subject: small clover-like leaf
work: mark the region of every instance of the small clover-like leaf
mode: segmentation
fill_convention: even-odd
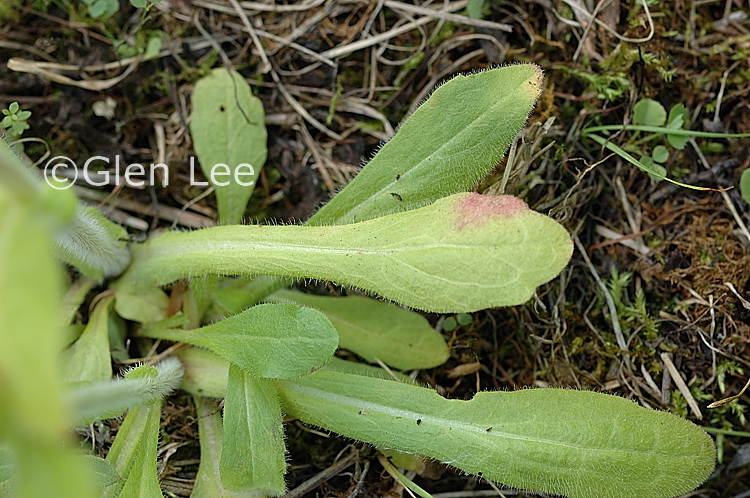
[[[669,157],[669,151],[666,147],[662,145],[657,145],[653,150],[651,156],[656,163],[664,163]]]
[[[663,106],[657,101],[650,99],[641,99],[635,106],[633,110],[633,120],[636,124],[656,126],[662,126],[665,122],[667,118],[667,113]]]

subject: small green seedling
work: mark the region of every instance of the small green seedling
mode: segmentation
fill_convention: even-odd
[[[2,113],[4,117],[0,123],[0,128],[5,129],[6,131],[6,138],[9,142],[14,141],[20,138],[25,130],[29,129],[29,125],[27,122],[31,115],[31,111],[21,110],[18,102],[12,102],[7,109],[2,109]]]
[[[257,175],[266,155],[262,109],[238,74],[217,69],[196,85],[191,129],[203,171],[215,185],[221,226],[187,233],[167,232],[127,248],[120,228],[82,208],[69,192],[45,188],[0,141],[0,216],[3,220],[0,257],[19,264],[0,266],[0,478],[0,490],[11,490],[21,496],[158,496],[157,451],[162,398],[177,386],[194,395],[199,419],[201,455],[193,496],[282,496],[286,463],[282,413],[369,444],[436,459],[469,473],[517,487],[577,497],[674,496],[697,487],[714,468],[714,442],[700,428],[676,416],[643,408],[628,400],[604,394],[561,389],[532,389],[513,392],[479,392],[471,401],[449,400],[393,371],[437,366],[449,356],[446,340],[414,312],[367,297],[325,298],[283,289],[294,279],[328,280],[424,311],[455,314],[456,325],[471,326],[471,311],[526,303],[537,287],[554,278],[568,262],[573,248],[566,229],[514,197],[468,193],[500,160],[531,111],[542,87],[542,72],[536,65],[520,64],[455,78],[439,87],[351,183],[302,226],[242,226],[251,186],[241,189],[237,174],[247,162]],[[120,317],[139,323],[131,339],[146,352],[156,339],[193,345],[157,364],[140,366],[121,378],[111,378],[109,354],[124,355]],[[128,411],[105,461],[60,447],[68,428]],[[65,334],[69,318],[95,280],[112,276],[109,291],[93,306],[88,324]],[[58,258],[80,269],[87,276],[70,286],[66,310],[61,272],[52,257],[56,246]],[[162,285],[187,281],[180,311],[174,314]],[[331,357],[338,346],[386,369]],[[210,177],[213,163],[225,165],[227,186]],[[206,398],[224,398],[221,416],[216,402]]]
[[[629,125],[626,129],[635,132],[631,140],[620,148],[605,137],[611,132],[622,131],[622,127],[617,125],[594,126],[583,129],[583,135],[611,151],[648,174],[653,180],[665,180],[683,187],[698,190],[717,190],[712,188],[695,186],[679,182],[667,176],[667,170],[663,165],[669,158],[671,154],[669,147],[682,151],[692,137],[715,138],[741,138],[750,137],[750,134],[737,134],[702,132],[687,129],[689,111],[681,104],[674,105],[668,113],[660,103],[651,99],[641,99],[633,108],[633,125]],[[656,142],[649,154],[641,154],[641,144]],[[638,137],[641,132],[649,133],[643,137]]]

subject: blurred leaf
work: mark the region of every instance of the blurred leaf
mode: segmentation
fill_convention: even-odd
[[[669,150],[665,146],[661,145],[657,145],[653,150],[651,156],[654,162],[659,163],[664,163],[669,157]],[[666,174],[666,169],[663,173]]]
[[[90,455],[82,455],[82,458],[87,468],[88,474],[91,476],[99,494],[103,498],[115,498],[119,497],[123,487],[124,482],[116,471],[109,462],[101,458]]]
[[[73,193],[54,190],[36,179],[6,144],[4,140],[0,140],[0,260],[0,385],[0,438],[15,455],[17,473],[16,492],[23,497],[65,497],[76,498],[93,496],[93,490],[81,464],[64,446],[71,423],[69,408],[65,402],[59,358],[63,337],[60,321],[62,314],[60,299],[63,294],[62,267],[52,258],[53,234],[70,223],[77,203]]]
[[[673,129],[680,129],[685,128],[689,120],[690,116],[689,110],[683,104],[677,104],[671,108],[667,120],[667,127]],[[679,136],[667,133],[667,139],[668,143],[677,150],[683,150],[688,142],[690,137],[684,136]]]
[[[115,440],[112,445],[106,459],[115,469],[125,482],[119,498],[153,498],[162,496],[157,471],[157,452],[162,404],[161,398],[148,405],[135,407],[129,411],[119,428]],[[159,372],[153,367],[144,365],[130,372],[131,378],[156,378]]]
[[[110,296],[102,299],[97,303],[82,334],[78,339],[63,355],[64,380],[69,383],[82,383],[108,380],[112,377],[112,373],[108,333],[109,317],[110,311],[114,302],[114,297]]]
[[[317,296],[288,290],[280,290],[267,299],[274,302],[290,302],[315,308],[323,312],[337,329],[339,336],[339,347],[353,352],[371,363],[375,363],[377,358],[392,367],[402,370],[433,368],[444,363],[449,355],[448,347],[442,335],[435,331],[426,319],[420,314],[405,310],[395,305],[373,299],[358,296],[338,297]]]
[[[483,19],[482,11],[484,4],[484,0],[468,0],[466,7],[468,17],[475,19]]]
[[[157,322],[166,318],[169,305],[169,298],[164,291],[156,287],[145,287],[136,289],[131,286],[124,285],[123,280],[119,280],[110,286],[110,289],[114,291],[116,296],[115,309],[120,316],[125,319],[141,323]]]
[[[58,233],[55,238],[55,253],[63,261],[77,268],[85,275],[96,280],[100,280],[104,277],[119,275],[128,265],[130,258],[130,253],[126,245],[128,235],[125,229],[104,217],[95,207],[78,207],[74,221],[66,229]]]
[[[75,414],[77,426],[89,424],[96,420],[118,417],[127,410],[139,405],[147,405],[165,397],[171,392],[179,387],[184,371],[179,361],[173,357],[169,357],[149,369],[155,368],[157,372],[155,376],[138,375],[138,370],[144,367],[138,367],[127,374],[125,378],[115,379],[83,385],[74,386],[70,391],[68,396],[76,410]]]

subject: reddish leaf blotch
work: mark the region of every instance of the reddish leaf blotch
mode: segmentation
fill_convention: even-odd
[[[468,194],[458,202],[458,215],[456,219],[456,229],[461,230],[469,226],[475,226],[482,223],[495,216],[501,216],[506,218],[510,218],[524,211],[529,210],[527,204],[522,200],[516,197],[508,195],[496,196],[483,195],[475,193]]]

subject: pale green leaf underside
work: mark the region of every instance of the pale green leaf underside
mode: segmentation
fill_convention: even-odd
[[[239,177],[240,181],[248,184],[256,181],[267,156],[267,133],[264,122],[264,111],[261,101],[252,94],[252,90],[239,73],[219,67],[197,82],[192,96],[193,110],[190,127],[194,148],[202,169],[209,181],[213,179],[229,185],[214,184],[218,204],[219,220],[222,224],[240,223],[255,185],[243,185],[235,182],[234,175],[239,165],[244,163],[252,166],[254,174]],[[231,174],[226,176],[212,176],[212,168],[216,174],[218,164],[228,165]],[[250,172],[244,166],[242,172]]]
[[[123,280],[125,285],[134,287],[166,284],[180,278],[212,274],[244,274],[265,273],[281,276],[322,279],[362,288],[414,308],[437,312],[469,312],[492,307],[522,304],[529,299],[537,286],[555,277],[566,264],[572,252],[572,245],[565,229],[551,219],[532,211],[519,199],[508,196],[497,197],[463,193],[440,199],[430,206],[354,224],[333,226],[246,226],[218,227],[187,233],[167,233],[133,249],[135,258]]]
[[[347,224],[428,205],[449,194],[470,190],[501,161],[509,145],[526,121],[541,90],[542,72],[538,66],[531,64],[518,64],[454,78],[440,86],[416,111],[406,118],[394,137],[384,145],[355,178],[307,222],[313,225]],[[258,302],[274,291],[285,286],[285,282],[269,277],[259,277],[246,287],[247,294],[237,296],[237,309],[242,309]]]
[[[113,296],[103,299],[97,303],[83,332],[76,342],[64,352],[62,360],[65,381],[69,383],[107,381],[112,375],[109,341],[108,334],[109,316],[114,300]]]
[[[395,136],[387,142],[350,183],[307,222],[315,225],[351,223],[423,206],[449,194],[470,190],[500,162],[511,142],[525,123],[542,89],[543,71],[535,64],[517,64],[464,76],[459,75],[437,88],[432,94],[402,125]]]
[[[559,389],[533,389],[510,392],[481,392],[469,401],[444,399],[432,390],[407,384],[323,370],[294,381],[276,382],[285,412],[306,422],[368,443],[426,455],[468,472],[515,487],[562,494],[572,498],[598,498],[644,496],[669,497],[692,490],[707,478],[714,466],[715,449],[709,436],[692,423],[665,412],[645,409],[630,401],[614,396],[591,392]]]
[[[200,436],[200,463],[191,498],[236,498],[252,496],[248,493],[229,491],[222,485],[219,467],[222,451],[222,424],[221,411],[215,402],[196,396],[195,400]]]
[[[187,343],[208,349],[257,377],[270,378],[291,378],[306,374],[312,370],[321,367],[334,353],[338,345],[338,334],[330,322],[321,312],[289,303],[259,305],[211,325],[192,330],[171,329],[162,327],[157,324],[143,329],[143,336]]]
[[[221,482],[225,488],[237,492],[254,493],[260,496],[281,496],[285,490],[284,475],[286,470],[285,451],[281,410],[275,388],[268,380],[256,378],[235,366],[230,366],[228,384],[224,407],[222,450],[220,461],[220,472]]]
[[[157,450],[162,403],[160,399],[150,405],[137,407],[129,411],[120,427],[116,438],[106,459],[125,481],[120,498],[134,498],[157,497],[161,496],[157,470]]]
[[[270,296],[267,300],[277,302],[291,302],[319,309],[329,318],[339,333],[339,347],[353,352],[373,364],[379,360],[392,367],[402,370],[433,368],[444,363],[449,355],[449,349],[442,335],[433,329],[427,320],[420,314],[405,310],[393,304],[358,296],[339,297],[319,296],[288,290],[281,290]]]

